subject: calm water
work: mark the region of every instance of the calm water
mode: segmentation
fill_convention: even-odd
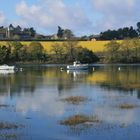
[[[0,140],[18,139],[19,140],[83,140],[113,140],[139,140],[140,138],[140,66],[136,65],[126,66],[128,65],[118,66],[120,65],[112,66],[98,65],[94,67],[94,72],[92,68],[88,71],[60,71],[60,67],[52,66],[40,66],[24,67],[23,71],[19,71],[14,73],[6,73],[0,72]],[[61,122],[76,115],[95,116],[99,119],[98,123],[89,122],[72,125],[61,124]],[[66,98],[74,96],[86,97],[89,100],[75,104],[63,100]],[[123,104],[130,104],[135,106],[134,108],[126,109],[121,109],[119,106]],[[12,128],[4,126],[5,123]],[[11,127],[16,124],[17,128]],[[120,67],[120,71],[117,69]]]

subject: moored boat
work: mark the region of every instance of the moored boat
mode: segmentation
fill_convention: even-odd
[[[14,70],[15,68],[15,66],[9,66],[5,64],[6,65],[1,65],[0,68],[0,70]]]
[[[68,65],[67,68],[69,70],[84,70],[88,69],[88,64],[82,64],[78,61],[75,61],[74,63],[73,61],[73,65]]]

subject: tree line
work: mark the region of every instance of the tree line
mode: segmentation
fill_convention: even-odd
[[[99,60],[98,56],[93,53],[92,51],[87,49],[88,48],[83,48],[83,47],[79,45],[77,41],[69,41],[65,42],[61,44],[56,43],[52,45],[52,46],[51,50],[52,54],[50,58],[51,58],[52,62],[61,63],[69,63],[77,60],[82,62],[83,63],[93,63],[99,61]]]
[[[0,48],[0,64],[8,63],[23,62],[45,62],[47,59],[47,54],[46,54],[44,49],[42,45],[41,44],[37,42],[33,42],[28,45],[23,45],[22,43],[18,42],[10,42],[5,45],[1,45]]]
[[[37,42],[32,42],[28,45],[23,44],[20,42],[15,41],[13,42],[9,42],[5,45],[1,45],[0,48],[0,64],[9,63],[16,63],[18,62],[23,63],[27,62],[44,63],[69,63],[74,61],[77,60],[81,61],[83,63],[93,63],[98,61],[100,59],[94,53],[86,48],[81,48],[83,47],[79,46],[77,41],[71,41],[65,42],[62,44],[60,44],[56,43],[51,46],[51,52],[47,53],[41,43]]]
[[[126,39],[121,42],[119,42],[114,40],[110,41],[107,45],[106,43],[106,52],[104,54],[104,61],[110,63],[140,63],[140,39],[136,38],[132,39]]]
[[[42,40],[44,41],[48,40],[53,41],[64,41],[73,40],[82,41],[95,40],[93,39],[100,40],[122,40],[126,38],[133,38],[140,37],[140,22],[138,22],[137,25],[136,29],[132,26],[128,27],[120,28],[116,30],[110,30],[110,29],[106,31],[100,33],[96,35],[93,34],[89,35],[79,36],[81,37],[76,36],[71,29],[65,29],[59,26],[58,27],[57,32],[51,35],[45,35],[37,33],[35,29],[33,27],[29,28],[22,28],[18,25],[19,26],[15,27],[11,24],[7,27],[1,26],[0,29],[0,40],[13,40],[11,41],[19,40],[17,41],[24,40],[29,40],[38,41]]]
[[[117,30],[108,30],[104,32],[101,32],[100,35],[99,40],[122,40],[126,38],[136,38],[140,36],[140,22],[137,23],[137,27],[135,30],[132,26],[128,27],[120,28]]]
[[[76,41],[66,41],[62,43],[56,43],[52,44],[50,52],[46,52],[44,48],[41,43],[37,42],[32,42],[29,44],[23,44],[20,42],[15,42],[17,41],[11,42],[7,42],[7,44],[3,45],[0,46],[0,64],[11,63],[18,63],[16,62],[24,63],[28,62],[41,63],[70,63],[77,60],[82,62],[83,63],[93,63],[97,62],[104,63],[140,63],[140,39],[136,38],[133,39],[126,39],[122,41],[112,40],[107,44],[106,45],[106,50],[101,54],[96,54],[90,50],[79,45],[80,44]]]

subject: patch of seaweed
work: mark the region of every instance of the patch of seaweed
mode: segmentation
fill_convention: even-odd
[[[119,105],[119,108],[122,109],[133,109],[137,107],[138,107],[138,106],[131,104],[124,103],[124,104]]]
[[[61,125],[71,126],[75,126],[80,124],[84,124],[93,123],[91,124],[96,123],[100,123],[101,122],[98,118],[97,116],[91,116],[91,117],[83,115],[76,115],[74,116],[73,116],[61,121],[60,122]]]
[[[23,128],[25,126],[23,125],[14,123],[4,122],[0,122],[0,130],[5,129],[9,130],[10,129],[14,129]]]
[[[0,104],[0,108],[5,108],[10,107],[10,105],[2,104]]]
[[[2,133],[4,134],[0,134],[0,138],[4,140],[14,140],[12,139],[17,140],[19,136],[18,135],[13,133],[14,134]]]
[[[62,99],[62,101],[72,104],[77,105],[83,102],[89,101],[88,100],[88,98],[87,97],[79,96],[72,96]]]

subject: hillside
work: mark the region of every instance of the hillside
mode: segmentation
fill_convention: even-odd
[[[91,50],[96,53],[99,52],[103,52],[105,49],[105,45],[110,41],[79,41],[79,45],[85,48],[89,48],[87,49]],[[61,44],[64,42],[50,41],[44,42],[46,41],[42,42],[40,42],[44,47],[47,52],[49,53],[52,45],[55,43]],[[2,41],[1,40],[0,45],[4,45],[8,43],[9,42]],[[23,44],[27,44],[27,45],[32,42],[29,41],[22,41]]]

